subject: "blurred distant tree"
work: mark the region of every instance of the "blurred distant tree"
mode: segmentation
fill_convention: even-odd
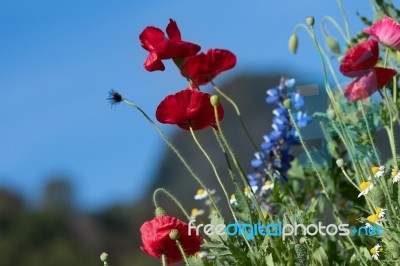
[[[71,185],[66,181],[62,178],[56,177],[57,178],[52,178],[45,188],[44,194],[43,196],[41,210],[48,212],[55,212],[68,213],[73,210],[73,191]]]

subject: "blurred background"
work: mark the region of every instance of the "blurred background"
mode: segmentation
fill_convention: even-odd
[[[289,52],[287,43],[295,25],[312,14],[318,22],[324,15],[330,15],[343,25],[340,11],[336,0],[312,0],[252,1],[245,4],[241,1],[123,1],[1,0],[0,5],[0,266],[23,265],[102,265],[98,257],[103,250],[110,254],[110,265],[160,265],[159,261],[142,253],[139,229],[143,222],[152,219],[154,210],[151,200],[152,191],[159,186],[165,187],[182,199],[186,208],[201,207],[193,198],[198,188],[149,123],[135,110],[123,105],[112,107],[106,99],[111,89],[117,90],[125,97],[137,103],[153,118],[158,104],[166,96],[186,87],[186,82],[171,62],[166,62],[166,71],[149,73],[142,66],[148,52],[141,48],[138,37],[145,27],[151,25],[164,30],[170,18],[176,19],[183,39],[201,45],[203,52],[212,47],[228,49],[235,53],[238,59],[236,68],[222,75],[215,80],[226,93],[236,99],[256,141],[261,142],[263,133],[269,132],[272,106],[265,104],[265,90],[277,84],[281,76],[294,77],[305,85],[318,85],[322,80],[321,65],[311,39],[304,31],[299,31],[299,51],[295,56]],[[166,125],[161,126],[209,186],[217,189],[211,171],[191,140],[188,132]],[[253,157],[251,146],[247,143],[231,108],[226,104],[226,116],[222,125],[240,156],[246,171],[251,171],[250,161]],[[353,34],[364,28],[356,12],[370,18],[372,14],[371,6],[362,1],[345,1],[344,6],[350,18],[350,29]],[[211,130],[199,131],[199,137],[218,163],[223,163]],[[307,109],[311,114],[320,99],[316,95],[305,98]],[[162,205],[169,213],[179,215],[175,207],[165,200]],[[328,25],[329,32],[341,41],[336,30]],[[318,139],[309,128],[309,139]]]

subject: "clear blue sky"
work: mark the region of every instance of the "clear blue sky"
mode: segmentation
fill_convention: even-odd
[[[287,41],[295,24],[304,21],[305,16],[314,15],[317,20],[328,14],[342,22],[336,0],[226,1],[187,1],[167,0],[149,1],[1,0],[0,8],[0,186],[21,192],[30,203],[36,203],[48,178],[52,173],[64,173],[69,176],[76,193],[78,204],[86,209],[98,209],[115,203],[131,201],[141,196],[149,185],[165,146],[151,126],[135,111],[123,105],[113,110],[105,99],[109,90],[114,88],[143,107],[153,118],[157,104],[167,95],[185,87],[185,82],[171,64],[167,63],[165,72],[148,73],[141,67],[147,54],[140,46],[138,35],[149,24],[165,29],[169,18],[174,18],[181,30],[184,39],[201,45],[203,51],[213,47],[229,49],[237,55],[238,61],[236,69],[224,75],[222,79],[231,77],[240,72],[254,70],[266,72],[277,68],[298,70],[312,74],[320,72],[318,58],[311,41],[304,32],[300,32],[300,45],[298,55],[294,56],[288,52]],[[351,29],[353,33],[363,28],[354,14],[357,9],[369,17],[372,12],[367,1],[344,1],[347,13],[352,17]],[[162,126],[170,135],[173,131],[172,126]]]

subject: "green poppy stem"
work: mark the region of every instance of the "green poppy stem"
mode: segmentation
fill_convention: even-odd
[[[138,110],[154,127],[163,140],[174,153],[182,163],[190,174],[207,193],[209,199],[213,207],[216,211],[220,217],[222,217],[221,213],[214,199],[209,190],[187,162],[176,147],[170,142],[166,136],[159,127],[139,106],[134,103],[127,100],[127,99],[123,98],[123,102],[128,105]]]
[[[167,258],[165,254],[162,254],[161,258],[162,264],[162,266],[167,266]]]
[[[158,193],[162,193],[164,194],[174,202],[179,208],[188,220],[188,221],[190,220],[190,216],[178,199],[171,193],[167,190],[163,188],[157,188],[153,193],[153,201],[154,205],[156,208],[159,207],[157,200],[157,195]]]

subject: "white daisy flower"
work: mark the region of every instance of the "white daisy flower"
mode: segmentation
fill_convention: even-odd
[[[217,216],[217,211],[215,209],[211,209],[210,213],[208,217],[210,219],[212,219],[216,214]]]
[[[267,191],[273,189],[274,185],[275,184],[271,181],[269,180],[265,182],[263,187],[260,189],[263,191]]]
[[[381,246],[378,244],[376,245],[372,248],[370,250],[371,255],[372,253],[372,258],[376,260],[380,259],[379,258],[379,253],[381,250]]]
[[[208,255],[208,252],[204,251],[199,251],[195,253],[195,256],[197,256],[201,258],[202,258]]]
[[[391,173],[392,179],[393,184],[399,182],[400,180],[400,171],[398,169],[394,168]]]
[[[371,170],[374,175],[375,178],[379,178],[380,177],[384,174],[385,170],[385,166],[381,166],[377,167],[372,167]]]
[[[244,194],[249,198],[251,198],[252,193],[252,189],[254,191],[253,187],[251,190],[249,186],[246,186],[244,190]]]
[[[359,192],[361,193],[357,196],[360,197],[363,195],[365,196],[366,195],[373,189],[373,183],[370,181],[365,181],[367,182],[362,182],[359,186],[361,192]]]
[[[376,215],[377,214],[379,218],[380,219],[384,218],[386,209],[380,208],[376,208],[375,211]]]
[[[235,195],[236,194],[232,194],[230,198],[230,204],[235,205],[237,205],[237,201]]]
[[[206,190],[202,189],[198,189],[196,195],[194,197],[195,200],[202,200],[208,197],[208,192]],[[211,195],[215,193],[215,190],[209,190]]]
[[[193,208],[191,212],[190,220],[195,220],[197,216],[204,214],[205,211],[202,209]]]

